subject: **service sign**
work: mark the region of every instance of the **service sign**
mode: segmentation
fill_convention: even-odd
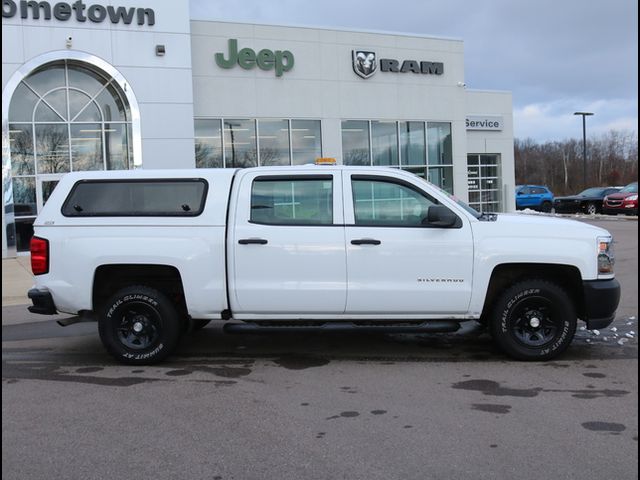
[[[466,116],[466,130],[484,130],[501,131],[503,128],[504,120],[503,116],[485,115],[475,115],[471,116]]]

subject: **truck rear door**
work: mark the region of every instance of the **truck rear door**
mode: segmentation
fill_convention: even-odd
[[[291,170],[248,170],[240,173],[234,192],[236,203],[229,220],[230,229],[228,237],[230,296],[231,307],[235,317],[240,318],[255,315],[295,314],[305,316],[343,314],[346,302],[346,264],[341,173],[327,168],[315,168],[309,171]]]

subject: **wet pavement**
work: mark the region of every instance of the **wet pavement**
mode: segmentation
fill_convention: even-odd
[[[487,334],[473,322],[457,335],[389,335],[333,334],[225,335],[217,323],[185,337],[171,361],[154,366],[134,367],[115,364],[102,348],[94,324],[78,324],[63,328],[51,322],[3,326],[3,478],[125,478],[135,470],[137,478],[300,479],[381,478],[578,478],[637,478],[637,341],[634,336],[622,345],[581,330],[570,348],[559,360],[541,363],[512,361],[494,349]],[[637,329],[635,319],[619,318],[614,325],[619,336]]]

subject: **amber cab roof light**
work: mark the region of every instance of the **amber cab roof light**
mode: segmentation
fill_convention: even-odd
[[[331,157],[318,157],[320,158],[316,158],[315,163],[317,165],[336,165],[336,159]]]

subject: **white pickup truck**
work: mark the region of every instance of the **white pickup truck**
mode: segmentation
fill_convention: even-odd
[[[496,343],[512,358],[544,361],[564,352],[574,336],[578,317],[591,329],[607,327],[614,319],[621,289],[613,273],[612,236],[605,230],[575,221],[522,214],[481,214],[420,178],[397,169],[309,165],[296,167],[69,173],[61,180],[36,220],[30,258],[36,284],[28,293],[33,302],[30,311],[43,314],[68,313],[78,316],[70,321],[97,320],[102,343],[115,358],[130,365],[159,362],[175,350],[183,331],[200,327],[213,319],[225,320],[224,330],[232,333],[283,330],[321,330],[358,329],[387,332],[453,332],[466,320],[485,323]]]

